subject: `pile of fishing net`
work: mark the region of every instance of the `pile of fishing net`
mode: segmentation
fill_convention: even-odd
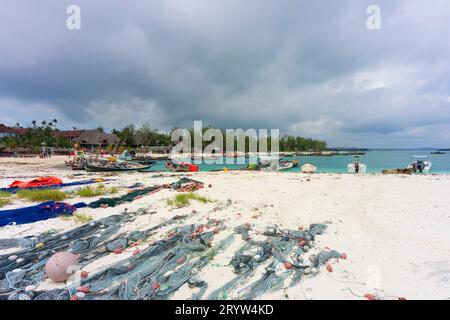
[[[166,188],[170,188],[179,191],[186,191],[190,190],[191,192],[199,189],[203,187],[203,183],[186,177],[183,177],[177,181],[170,184],[148,187],[140,189],[134,190],[124,195],[118,197],[106,198],[102,198],[87,205],[91,208],[108,207],[114,207],[121,204],[131,202],[144,196],[152,194]]]
[[[4,226],[10,224],[25,224],[57,217],[61,215],[68,215],[72,214],[79,208],[88,207],[96,209],[100,207],[104,208],[117,206],[122,204],[131,202],[144,196],[155,193],[163,189],[170,188],[179,191],[189,190],[194,191],[203,187],[203,183],[185,177],[173,183],[157,186],[146,187],[133,190],[122,196],[106,198],[102,198],[87,204],[83,202],[77,203],[73,205],[61,202],[55,202],[51,201],[28,207],[0,211],[0,226]],[[98,180],[89,180],[71,183],[71,185],[87,184],[96,182]]]
[[[124,195],[116,197],[106,198],[102,198],[96,201],[89,203],[88,207],[92,208],[107,207],[114,207],[120,205],[124,203],[128,203],[147,195],[154,193],[160,190],[165,187],[157,186],[148,187],[132,191]]]
[[[170,185],[171,188],[179,192],[192,192],[197,190],[203,188],[204,183],[193,179],[192,179],[185,177],[182,178],[178,180],[178,181],[171,184]]]
[[[48,179],[39,178],[26,182],[19,181],[15,181],[7,188],[0,188],[0,191],[4,192],[15,193],[20,190],[27,189],[27,190],[34,189],[57,189],[67,187],[84,185],[91,184],[98,182],[103,182],[103,179],[90,179],[79,181],[64,183],[60,179],[56,178]]]
[[[254,299],[264,294],[296,285],[306,275],[314,275],[318,273],[318,268],[333,258],[337,259],[344,256],[335,250],[322,250],[316,254],[309,254],[308,259],[304,259],[313,245],[315,237],[323,233],[327,226],[323,224],[311,224],[309,229],[299,231],[295,230],[281,230],[276,227],[269,227],[263,233],[267,238],[263,241],[253,241],[249,234],[251,227],[249,223],[236,228],[235,232],[241,236],[245,243],[235,254],[234,258],[230,262],[236,276],[221,287],[215,290],[209,295],[207,299],[226,299],[231,296],[240,299]],[[255,279],[255,272],[256,268],[263,268],[261,276]]]
[[[47,201],[38,205],[15,209],[7,210],[0,211],[0,227],[10,224],[25,224],[57,217],[61,215],[70,215],[78,209],[76,208],[84,207],[85,205],[81,203],[74,205],[72,205],[62,202]]]
[[[126,224],[133,222],[139,215],[151,214],[144,210],[138,212],[113,215],[84,225],[64,233],[49,233],[34,237],[11,239],[0,239],[0,249],[17,248],[14,253],[0,255],[0,298],[17,299],[19,294],[25,294],[34,299],[65,299],[70,290],[63,290],[63,294],[58,290],[31,293],[26,291],[26,287],[39,284],[44,278],[44,267],[48,260],[55,252],[68,251],[79,255],[81,267],[101,258],[106,255],[134,246],[137,242],[147,239],[157,230],[163,227],[183,220],[188,216],[176,216],[151,228],[141,231],[132,231],[125,234],[119,230]],[[167,245],[156,245],[162,250]],[[180,237],[176,237],[171,240],[176,241]]]
[[[300,231],[292,230],[281,230],[276,227],[267,228],[263,233],[264,239],[260,241],[252,240],[250,224],[241,225],[226,237],[217,236],[226,228],[222,220],[209,220],[204,225],[184,223],[192,215],[178,216],[145,230],[124,232],[122,227],[132,222],[139,216],[150,213],[143,211],[110,216],[63,233],[46,235],[30,238],[0,240],[0,248],[15,247],[19,245],[23,248],[11,254],[0,256],[0,299],[48,299],[65,300],[73,298],[79,289],[83,287],[83,299],[168,299],[184,285],[192,289],[191,299],[225,299],[232,297],[243,299],[252,299],[287,286],[292,286],[299,282],[303,276],[314,274],[318,268],[332,258],[339,258],[342,254],[333,250],[323,250],[304,259],[305,255],[313,245],[314,238],[325,230],[326,224],[312,224],[309,229]],[[107,255],[118,253],[130,248],[161,232],[161,227],[178,224],[163,235],[162,239],[147,243],[148,247],[141,251],[137,250],[130,256],[90,274],[76,286],[67,284],[65,288],[45,291],[31,291],[26,289],[31,285],[35,286],[43,280],[45,263],[55,252],[68,251],[80,255],[81,268]],[[235,252],[234,256],[225,267],[232,269],[236,276],[219,288],[211,288],[211,293],[207,296],[208,283],[201,276],[202,269],[213,263],[215,255],[226,250],[235,241],[240,241],[239,236],[245,243]],[[264,268],[263,276],[258,276],[255,271]]]

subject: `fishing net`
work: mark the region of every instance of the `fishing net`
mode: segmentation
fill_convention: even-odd
[[[331,258],[339,258],[342,254],[334,250],[330,251],[323,250],[318,254],[309,256],[310,263],[305,262],[304,257],[308,252],[316,236],[323,233],[327,226],[323,224],[311,224],[309,229],[300,231],[294,230],[280,230],[276,227],[267,228],[263,233],[268,238],[264,241],[253,241],[249,235],[251,227],[249,223],[235,228],[235,232],[240,235],[246,243],[235,253],[234,257],[230,262],[236,276],[221,287],[215,290],[209,295],[207,299],[225,299],[231,295],[241,299],[254,299],[264,294],[292,286],[298,283],[304,275],[311,273],[310,269],[327,263]],[[254,280],[256,268],[263,268],[261,277]]]
[[[142,189],[132,191],[124,195],[117,197],[106,198],[102,198],[96,201],[92,202],[88,205],[90,208],[109,207],[114,207],[121,204],[131,202],[135,200],[151,193],[155,192],[162,187],[156,186],[154,187],[149,187]]]
[[[133,231],[128,234],[124,234],[118,231],[125,224],[133,221],[137,216],[151,214],[146,211],[131,213],[125,213],[118,215],[113,215],[84,225],[64,233],[44,235],[38,237],[20,238],[15,241],[8,239],[0,239],[0,248],[19,248],[14,254],[0,255],[0,295],[6,292],[13,293],[17,291],[24,291],[26,286],[38,284],[44,278],[44,267],[48,259],[56,252],[69,251],[80,255],[79,261],[81,265],[86,265],[106,255],[119,248],[124,249],[137,241],[150,237],[153,231],[186,218],[186,216],[176,216],[151,228],[141,231]],[[47,296],[56,299],[59,295],[52,296],[50,292],[45,292]]]
[[[131,300],[146,299],[170,299],[181,287],[192,289],[184,293],[192,299],[254,299],[271,292],[293,286],[306,276],[315,274],[319,268],[333,258],[338,258],[342,255],[334,250],[319,250],[313,247],[315,238],[324,232],[327,226],[323,224],[313,224],[304,230],[283,230],[274,225],[257,231],[248,223],[238,226],[229,235],[221,232],[227,229],[224,221],[211,219],[204,224],[187,223],[189,219],[197,217],[195,213],[173,217],[143,230],[136,230],[134,222],[139,216],[153,214],[144,209],[136,212],[125,212],[100,219],[62,233],[49,232],[33,237],[0,240],[0,249],[15,248],[13,253],[0,255],[0,299],[21,300],[67,300],[75,295],[79,285],[89,289],[83,299]],[[45,264],[55,252],[68,251],[79,255],[80,269],[108,255],[119,253],[145,243],[145,248],[92,272],[76,286],[67,282],[64,289],[40,290],[27,290],[27,286],[36,286],[43,281]],[[235,276],[213,288],[201,271],[206,268],[217,267],[230,268]],[[184,178],[172,184],[143,189],[127,198],[117,197],[111,203],[116,205],[164,187],[177,190],[187,183],[193,183],[190,179]],[[239,241],[239,245],[225,265],[216,263],[214,258]]]
[[[137,254],[102,269],[82,281],[81,285],[90,289],[85,299],[168,299],[184,285],[197,290],[192,293],[191,299],[225,299],[231,296],[235,296],[240,299],[253,299],[286,286],[286,280],[289,286],[296,284],[310,266],[318,267],[333,257],[337,258],[341,255],[336,251],[323,251],[313,257],[311,265],[305,264],[302,257],[308,250],[315,236],[324,230],[325,225],[316,225],[302,232],[290,230],[284,231],[273,228],[265,233],[270,234],[265,241],[254,241],[246,235],[251,228],[247,225],[239,226],[234,233],[219,241],[213,250],[224,251],[235,239],[236,235],[240,234],[245,242],[243,246],[236,251],[228,266],[232,268],[236,276],[206,297],[204,296],[209,284],[199,277],[199,272],[213,260],[211,242],[220,229],[224,228],[223,222],[218,220],[210,220],[207,225],[213,229],[205,231],[194,224],[177,226],[170,231],[164,239],[153,242],[148,247]],[[47,261],[54,252],[67,250],[80,255],[81,266],[86,265],[118,249],[126,249],[135,242],[147,239],[157,230],[165,226],[184,221],[188,216],[178,216],[143,231],[119,232],[121,225],[131,222],[139,215],[147,214],[135,212],[107,217],[64,233],[14,241],[0,240],[0,247],[24,247],[13,254],[21,258],[20,262],[10,260],[8,256],[0,256],[0,298],[15,299],[44,299],[65,300],[76,294],[76,288],[57,289],[46,291],[29,292],[25,290],[26,286],[35,285],[41,281],[44,274],[44,267]],[[254,280],[256,268],[264,268],[263,275]],[[299,240],[307,242],[302,248],[298,244]],[[287,269],[287,260],[291,261]]]
[[[124,195],[118,197],[106,198],[102,198],[87,205],[91,208],[108,207],[114,207],[121,204],[131,202],[146,195],[152,194],[157,192],[165,188],[171,188],[178,191],[191,189],[191,191],[197,190],[203,187],[203,183],[184,177],[179,180],[173,183],[169,184],[149,187],[132,191]]]
[[[79,208],[85,206],[83,203],[72,205],[62,202],[47,201],[38,205],[23,208],[7,210],[0,211],[0,226],[4,226],[10,224],[23,224],[30,223],[42,220],[46,220],[52,218],[62,215],[70,215],[74,212]]]
[[[92,179],[87,179],[89,180],[77,181],[68,183],[64,183],[55,185],[45,186],[34,187],[20,188],[16,187],[0,188],[0,191],[12,193],[16,193],[18,191],[26,189],[27,190],[49,189],[57,189],[67,187],[77,186],[91,184],[98,182],[102,182],[104,180]]]

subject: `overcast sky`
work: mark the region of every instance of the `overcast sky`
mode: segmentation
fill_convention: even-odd
[[[60,128],[121,127],[129,123],[137,125],[147,122],[155,128],[168,129],[174,126],[192,126],[195,119],[222,128],[279,128],[281,132],[326,140],[330,146],[393,147],[416,147],[421,146],[450,147],[450,11],[447,0],[313,0],[160,0],[124,1],[0,0],[0,123],[28,125],[32,120],[58,119]],[[67,30],[66,25],[66,7],[75,3],[81,7],[81,30]],[[368,30],[366,9],[371,3],[381,7],[381,30]]]

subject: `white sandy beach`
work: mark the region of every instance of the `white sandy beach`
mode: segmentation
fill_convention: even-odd
[[[144,208],[156,213],[136,219],[128,229],[141,230],[180,214],[190,214],[188,223],[204,223],[209,219],[224,219],[227,228],[218,238],[226,237],[238,225],[250,223],[255,231],[270,225],[297,230],[312,223],[328,223],[328,228],[324,234],[317,237],[315,245],[321,248],[327,247],[347,254],[347,260],[340,259],[332,264],[333,272],[321,268],[317,276],[305,278],[295,286],[264,295],[260,298],[287,299],[364,299],[363,294],[372,293],[383,299],[450,299],[450,196],[450,175],[387,175],[375,174],[359,175],[337,174],[318,174],[250,172],[200,172],[192,174],[192,178],[204,182],[205,188],[198,190],[198,194],[218,201],[205,204],[194,201],[189,207],[174,209],[167,205],[166,200],[176,194],[174,190],[165,189],[159,192],[113,208],[79,209],[96,219],[123,212],[126,207],[129,212]],[[25,158],[17,159],[5,158],[0,160],[0,187],[5,187],[15,179],[25,180],[40,176],[54,175],[67,182],[105,175],[72,171],[65,168],[62,161],[67,157],[54,157],[50,159]],[[51,229],[62,231],[77,227],[72,219],[56,218],[29,224],[0,227],[0,238],[32,236]],[[217,255],[212,264],[201,270],[200,275],[208,284],[208,293],[217,288],[234,276],[231,268],[226,266],[239,244],[239,239],[231,247]],[[116,179],[106,184],[122,188],[120,192],[125,193],[127,186],[140,182],[147,186],[173,182],[179,178],[168,172],[161,177],[153,178],[154,173],[124,173],[107,177]],[[132,250],[119,255],[112,254],[86,267],[89,272],[94,272],[103,266],[132,255]],[[175,293],[173,299],[185,299],[191,296],[192,290],[186,285]],[[26,206],[31,204],[17,200],[0,210]],[[46,280],[40,288],[65,286]],[[168,230],[164,229],[154,239],[163,238]],[[79,198],[67,200],[71,203],[88,200]]]

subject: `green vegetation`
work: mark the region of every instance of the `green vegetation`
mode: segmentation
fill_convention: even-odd
[[[13,195],[12,194],[8,192],[0,191],[0,198],[9,198]]]
[[[280,138],[279,147],[280,151],[321,151],[325,150],[327,146],[325,141],[310,139],[301,137],[287,136],[283,136]]]
[[[48,147],[60,147],[67,148],[72,146],[72,143],[66,139],[62,137],[55,136],[51,133],[57,131],[56,124],[57,126],[57,118],[50,121],[42,121],[39,126],[35,120],[28,126],[28,130],[23,134],[19,135],[15,137],[4,137],[0,139],[0,149],[4,149],[9,148],[13,149],[21,147],[24,148],[30,148],[37,153],[41,148],[43,142]],[[15,126],[19,126],[18,122]]]
[[[60,218],[65,221],[72,221],[72,220],[77,224],[84,224],[93,220],[93,217],[87,214],[78,212],[76,212],[72,215],[61,215]]]
[[[76,191],[75,192],[74,194],[81,197],[94,197],[103,195],[107,193],[110,194],[114,194],[118,192],[118,188],[117,187],[107,188],[103,185],[100,185],[95,188],[89,187],[85,187]]]
[[[23,134],[13,137],[4,137],[0,139],[0,151],[8,148],[13,149],[21,147],[27,148],[31,148],[35,151],[40,151],[43,142],[48,147],[58,147],[69,148],[74,144],[63,137],[54,135],[58,130],[56,126],[58,121],[54,119],[53,120],[40,122],[34,121],[27,128],[28,130]],[[131,124],[119,129],[113,129],[112,131],[120,140],[120,144],[116,145],[111,145],[107,148],[112,152],[120,152],[125,149],[129,151],[140,146],[166,146],[173,145],[171,138],[171,134],[176,128],[172,128],[171,132],[162,132],[156,129],[152,129],[147,123],[138,128]],[[297,136],[285,135],[280,138],[279,145],[279,151],[283,152],[288,151],[321,151],[326,149],[326,142]],[[238,140],[244,141],[245,151],[248,152],[251,144],[258,145],[259,141],[255,138],[245,136],[242,131],[239,137],[228,135],[225,129],[218,129],[221,131],[225,141],[228,136],[235,140],[233,150],[237,152]],[[271,151],[271,136],[259,139],[266,139],[268,151]],[[210,141],[202,141],[202,147],[204,148],[210,144]],[[213,126],[207,126],[203,128],[203,134]],[[192,137],[194,137],[194,129],[190,127],[189,131]],[[101,126],[96,130],[103,131]]]
[[[35,202],[52,201],[61,201],[66,199],[68,195],[62,191],[56,190],[42,189],[44,190],[21,190],[17,192],[17,197],[21,199],[24,199]]]
[[[74,221],[78,224],[84,224],[93,220],[93,217],[87,214],[82,213],[78,212],[75,212],[73,215]]]
[[[11,202],[10,198],[12,195],[11,193],[5,192],[1,192],[0,190],[0,207],[2,207],[10,203]]]
[[[191,204],[191,200],[195,200],[200,202],[203,203],[208,203],[213,201],[205,197],[203,197],[193,193],[181,193],[168,200],[167,198],[167,204],[171,206],[179,208],[188,206]]]
[[[216,255],[220,252],[220,250],[219,246],[214,246],[216,247],[212,247],[207,250],[204,255],[207,259],[208,261],[212,261]]]
[[[133,125],[128,125],[121,129],[113,129],[112,132],[122,141],[121,144],[129,150],[131,150],[136,146],[168,146],[172,144],[170,134],[160,132],[156,129],[152,129],[148,124],[144,124],[139,128],[137,128]]]
[[[111,194],[115,194],[118,193],[119,189],[116,187],[111,187],[108,191],[107,193]]]
[[[2,207],[10,203],[11,202],[10,199],[6,198],[0,198],[0,207]]]
[[[76,191],[75,194],[81,197],[94,197],[105,194],[104,193],[104,191],[100,189],[95,189],[90,187],[86,187]]]

